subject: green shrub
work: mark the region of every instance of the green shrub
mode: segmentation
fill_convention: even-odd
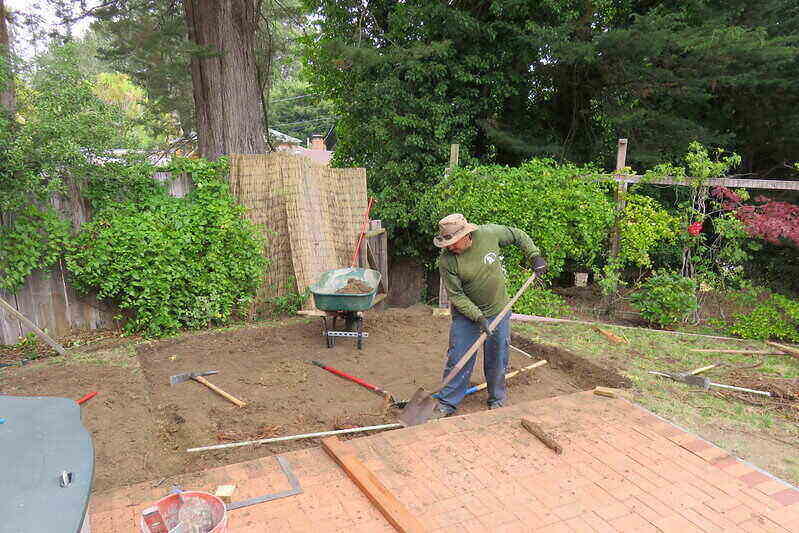
[[[759,303],[750,313],[740,313],[735,315],[732,325],[729,329],[730,333],[749,339],[780,339],[799,343],[799,301],[791,299],[779,294],[772,294],[766,301]]]
[[[621,264],[631,264],[641,267],[649,267],[653,264],[650,255],[654,249],[674,243],[680,230],[680,220],[663,209],[656,200],[649,197],[637,194],[628,194],[626,201],[625,211],[620,226],[620,256]]]
[[[243,218],[244,208],[236,203],[222,177],[226,171],[226,161],[213,163],[198,161],[177,161],[168,171],[190,173],[196,187],[186,198],[172,198],[162,194],[156,194],[140,203],[122,202],[112,203],[95,214],[69,246],[66,261],[76,287],[84,291],[95,290],[99,298],[112,300],[130,315],[125,330],[141,332],[148,336],[159,336],[172,333],[182,327],[197,328],[228,321],[235,309],[243,307],[251,300],[262,278],[266,261],[263,256],[263,242],[253,225]]]
[[[296,288],[296,281],[294,277],[291,277],[285,286],[287,292],[280,296],[270,298],[267,302],[270,308],[270,312],[274,315],[295,315],[302,307],[308,299],[310,295],[310,289],[300,292]]]
[[[558,164],[548,159],[534,159],[518,167],[512,168],[497,165],[455,169],[452,174],[427,195],[425,209],[429,217],[426,230],[430,239],[437,229],[437,221],[447,214],[457,212],[464,214],[469,221],[477,224],[494,223],[517,227],[527,232],[549,262],[550,270],[548,277],[553,278],[563,272],[567,260],[590,268],[601,261],[606,240],[613,217],[613,205],[605,191],[606,185],[591,178],[596,172],[590,168]],[[523,269],[521,252],[516,246],[503,249],[504,263],[508,273],[510,294],[517,290],[530,274]],[[541,310],[542,296],[529,296],[516,305],[517,312],[534,313]]]
[[[549,290],[537,288],[530,288],[519,299],[514,307],[515,310],[522,313],[540,316],[559,317],[565,316],[568,310],[565,300],[560,295],[556,294]]]
[[[631,305],[649,322],[665,327],[676,323],[684,319],[699,307],[696,296],[696,284],[694,280],[682,276],[676,273],[660,270],[642,283],[637,291],[630,296]]]

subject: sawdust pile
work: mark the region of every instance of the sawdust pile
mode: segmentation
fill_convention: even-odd
[[[336,291],[336,294],[368,294],[372,292],[373,288],[369,285],[361,280],[357,278],[349,278],[346,285],[340,289]]]

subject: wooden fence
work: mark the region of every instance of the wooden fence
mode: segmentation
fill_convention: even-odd
[[[258,294],[266,299],[285,292],[287,280],[295,280],[297,290],[304,289],[320,269],[342,266],[350,261],[366,205],[366,174],[364,169],[332,169],[314,163],[302,157],[284,154],[268,154],[264,156],[232,156],[231,161],[231,190],[245,206],[249,218],[267,226],[268,253],[270,260],[269,277]],[[81,296],[70,286],[64,265],[60,263],[50,272],[35,271],[14,295],[0,290],[0,296],[39,327],[54,336],[63,336],[74,330],[116,327],[114,317],[120,310],[97,300],[93,295]],[[32,330],[0,306],[0,345],[16,343]],[[80,199],[79,191],[72,191],[71,199],[54,198],[54,206],[71,216],[74,227],[78,228],[90,218],[89,208]],[[173,177],[166,173],[158,173],[153,178],[166,184],[170,196],[184,197],[194,186],[188,176]],[[373,263],[387,266],[384,241],[381,249],[375,238],[370,238]],[[384,270],[386,288],[389,280]]]

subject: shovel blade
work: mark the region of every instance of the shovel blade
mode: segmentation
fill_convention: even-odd
[[[687,384],[694,386],[698,386],[706,390],[709,389],[709,378],[701,376],[695,375],[686,375],[682,381]]]
[[[402,424],[407,427],[422,424],[428,421],[432,415],[438,401],[420,387],[414,394],[400,414],[399,419]]]

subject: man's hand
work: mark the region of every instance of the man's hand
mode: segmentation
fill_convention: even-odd
[[[487,336],[491,336],[492,334],[489,323],[485,317],[483,317],[479,319],[478,323],[482,332],[486,334]]]
[[[531,259],[533,271],[538,275],[541,276],[547,273],[548,269],[548,265],[545,259],[541,256],[536,255]]]

